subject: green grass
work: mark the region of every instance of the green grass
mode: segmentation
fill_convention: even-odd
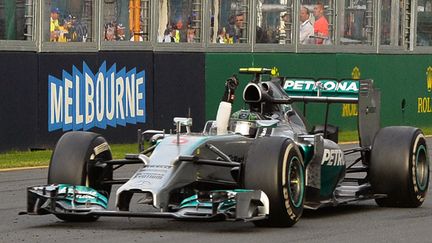
[[[123,159],[125,156],[125,154],[136,153],[138,152],[138,144],[113,144],[115,145],[110,145],[113,154],[113,158],[116,159]]]
[[[421,128],[421,129],[425,135],[432,135],[432,127],[425,127]]]
[[[358,133],[355,129],[355,131],[340,131],[339,134],[339,142],[349,142],[358,141]]]
[[[48,166],[52,151],[50,150],[45,150],[43,151],[12,151],[0,154],[0,169],[25,167]],[[115,145],[110,145],[113,153],[113,158],[119,159],[124,158],[124,155],[128,153],[137,153],[137,144],[113,144]]]
[[[48,165],[52,151],[48,150],[44,151],[27,152],[19,151],[11,151],[0,155],[0,169],[12,168],[21,167],[28,167],[43,166]]]

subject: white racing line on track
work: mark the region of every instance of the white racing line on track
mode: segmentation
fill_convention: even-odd
[[[48,166],[36,166],[34,167],[26,167],[10,168],[0,169],[0,172],[8,172],[15,171],[26,170],[39,169],[48,168]]]

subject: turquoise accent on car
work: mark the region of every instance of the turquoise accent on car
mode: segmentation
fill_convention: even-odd
[[[200,202],[199,203],[197,194],[194,195],[184,199],[180,204],[180,208],[195,207],[208,208],[212,208],[212,203],[208,202]],[[224,210],[225,210],[232,207],[236,205],[236,202],[234,198],[231,198],[224,201],[220,204],[219,209]],[[224,192],[231,193],[235,194],[245,192],[250,192],[254,190],[240,189],[235,189],[233,190],[218,190],[210,191],[210,193],[213,192]]]
[[[300,166],[299,170],[300,176],[300,182],[297,183],[300,183],[300,196],[297,203],[295,201],[293,197],[293,193],[290,186],[288,186],[288,190],[291,192],[289,194],[291,202],[293,203],[294,207],[298,208],[302,205],[304,194],[304,171]],[[291,159],[288,172],[288,176],[290,177],[291,173],[292,164],[294,160],[296,160],[300,163],[299,157],[295,156]],[[288,183],[292,182],[291,181],[291,178],[289,178]]]
[[[345,166],[333,166],[321,165],[321,181],[320,196],[323,198],[327,198],[331,197],[333,192],[335,188],[339,182],[340,178],[343,178],[343,173],[345,173]],[[314,146],[305,144],[299,144],[299,147],[304,159],[304,167],[306,168],[311,160],[314,154]]]
[[[340,178],[344,178],[343,173],[345,173],[345,167],[341,166],[321,166],[321,183],[320,196],[323,198],[328,198],[332,197],[333,192],[337,185],[338,185]]]
[[[299,147],[301,152],[303,156],[304,167],[306,168],[309,163],[311,160],[314,154],[314,146],[311,144],[299,144]]]
[[[424,178],[426,179],[422,181],[419,181],[419,178],[416,172],[416,179],[417,185],[418,185],[420,190],[423,191],[426,189],[427,183],[429,181],[428,178]],[[424,145],[420,145],[418,149],[416,155],[416,168],[418,168],[419,156],[420,152],[423,151],[426,155],[427,153],[426,149]],[[429,161],[426,161],[427,164],[429,165]],[[428,160],[428,156],[426,156],[426,159]],[[428,167],[427,169],[429,170],[429,166]],[[429,176],[429,175],[430,174],[426,175]]]
[[[97,191],[91,188],[84,186],[77,185],[59,184],[58,187],[58,197],[65,196],[65,198],[61,200],[71,205],[72,205],[72,200],[74,204],[85,204],[98,205],[106,209],[108,206],[108,199]],[[75,193],[75,198],[73,197]]]
[[[211,207],[211,203],[200,203],[197,200],[197,196],[196,194],[194,195],[189,197],[183,200],[180,205],[180,208],[190,207],[194,207],[198,206],[199,203],[202,208],[203,207]]]

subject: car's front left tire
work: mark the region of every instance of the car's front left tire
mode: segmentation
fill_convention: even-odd
[[[112,159],[112,155],[108,144],[104,138],[98,134],[90,132],[68,132],[63,135],[57,143],[52,155],[49,167],[48,178],[48,184],[59,184],[80,185],[89,187],[96,190],[108,198],[111,191],[111,185],[103,184],[103,181],[112,179],[113,173],[112,166],[100,162],[106,161]],[[83,222],[94,221],[99,218],[95,216],[56,214],[57,217],[65,221],[76,221]]]

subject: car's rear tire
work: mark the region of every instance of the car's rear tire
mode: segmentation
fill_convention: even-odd
[[[268,196],[270,204],[270,212],[267,219],[254,222],[256,226],[275,227],[289,227],[295,224],[302,215],[303,209],[305,190],[305,180],[303,160],[300,151],[293,141],[287,138],[279,137],[264,137],[256,140],[251,146],[248,152],[244,166],[244,185],[246,189],[256,189],[261,190]]]
[[[108,198],[111,191],[111,185],[103,185],[101,182],[112,179],[113,173],[112,166],[101,163],[95,163],[112,159],[112,155],[108,144],[104,138],[98,134],[90,132],[68,132],[61,137],[57,143],[52,155],[49,167],[48,178],[48,184],[60,184],[81,185],[93,188]],[[71,215],[57,214],[57,217],[65,221],[76,221],[83,222],[94,221],[99,218],[94,216]]]
[[[379,130],[374,140],[371,153],[370,165],[368,174],[374,193],[379,194],[386,194],[387,198],[379,198],[375,200],[379,206],[398,207],[419,207],[424,201],[428,189],[429,179],[429,157],[425,138],[420,129],[411,127],[401,127],[396,126],[392,127],[386,127]]]

